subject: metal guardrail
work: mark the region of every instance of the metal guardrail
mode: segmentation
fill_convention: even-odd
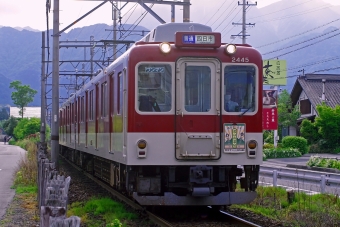
[[[339,187],[340,183],[340,174],[329,173],[312,171],[299,170],[295,169],[284,168],[272,169],[276,167],[273,167],[261,166],[260,171],[260,175],[263,175],[273,177],[273,186],[276,187],[277,185],[278,179],[285,180],[293,181],[302,180],[302,181],[311,183],[315,184],[319,184],[321,193],[326,193],[326,186],[335,187]]]

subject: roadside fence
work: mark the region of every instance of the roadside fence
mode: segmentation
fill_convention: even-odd
[[[40,227],[80,227],[80,218],[76,216],[72,216],[66,219],[68,196],[68,192],[71,179],[70,177],[65,178],[65,176],[60,175],[56,169],[55,163],[48,160],[46,156],[47,152],[47,147],[38,142],[38,156],[37,154],[38,162],[38,203],[40,210]]]

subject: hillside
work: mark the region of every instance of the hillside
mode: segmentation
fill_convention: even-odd
[[[288,83],[286,89],[291,90],[297,76],[301,74],[302,69],[307,73],[317,72],[335,74],[340,72],[339,60],[340,56],[337,52],[340,48],[340,42],[338,42],[340,35],[340,6],[335,7],[320,0],[282,0],[263,8],[251,7],[247,10],[247,23],[254,23],[255,26],[247,28],[247,43],[258,49],[265,59],[287,59],[287,69]],[[38,91],[31,106],[40,106],[41,54],[41,33],[28,28],[22,30],[8,27],[0,27],[0,105],[12,104],[9,83],[14,80],[19,80]],[[66,84],[87,80],[88,77],[74,76],[74,72],[88,74],[90,70],[90,64],[76,61],[90,59],[89,48],[80,47],[76,48],[62,48],[60,50],[60,82],[66,85],[61,87],[61,96],[65,97],[74,92],[75,88]],[[95,41],[112,39],[112,26],[104,24],[98,24],[79,28],[75,28],[60,35],[61,45],[81,45],[83,41],[88,41],[92,35]],[[241,22],[241,17],[240,8],[235,2],[235,16],[227,19],[223,16],[218,20],[212,19],[210,23],[217,32],[221,32],[223,42],[232,43],[241,43],[241,38],[230,39],[230,35],[237,34],[241,31],[241,26],[231,26],[231,22]],[[104,42],[95,42],[94,59],[99,61],[93,63],[93,71],[96,72],[107,64],[108,59],[112,59],[113,51],[111,46],[100,46]],[[142,36],[140,31],[129,34],[122,31],[118,33],[118,37],[123,36],[127,40],[139,40]],[[214,15],[217,6],[209,5],[205,10],[206,15]],[[198,12],[192,11],[192,21],[204,23]],[[52,61],[52,31],[48,31],[50,51],[49,60]],[[118,56],[125,51],[126,46],[118,45]],[[136,30],[150,30],[153,28],[137,26]],[[51,73],[53,65],[49,63],[47,73]],[[130,29],[132,25],[125,25],[124,29]],[[63,62],[72,60],[75,62],[69,63]],[[222,26],[218,26],[221,22]]]
[[[0,94],[0,104],[6,105],[8,104],[12,105],[10,83],[15,80],[19,80],[24,84],[29,85],[38,92],[30,106],[40,106],[41,100],[41,69],[42,61],[41,57],[42,33],[33,31],[23,30],[7,27],[1,27],[0,30]],[[105,30],[112,30],[112,26],[104,24],[98,24],[80,28],[75,28],[66,33],[61,34],[60,39],[63,42],[68,41],[73,45],[78,45],[85,44],[80,41],[90,41],[90,36],[94,36],[94,41],[112,39],[112,31]],[[79,60],[90,60],[89,48],[60,48],[60,61]],[[62,63],[60,66],[60,72],[69,72],[70,75],[77,71],[81,72],[85,71],[89,71],[88,63],[84,68],[82,64],[74,63]],[[96,48],[93,60],[105,60],[113,55],[112,47],[108,47],[106,53],[103,52],[103,48]],[[63,78],[61,75],[60,83],[65,84],[74,83],[76,78],[65,75]],[[51,36],[53,32],[49,31],[50,50],[49,61],[52,61],[52,48],[53,44]],[[62,98],[74,91],[64,87],[60,92]],[[142,37],[138,34],[127,36],[126,40],[138,40]],[[49,64],[46,73],[50,74],[52,70],[52,64]],[[100,68],[98,64],[94,64],[94,73]],[[137,25],[136,30],[148,30],[145,28]],[[123,45],[118,45],[117,50],[121,49]],[[119,56],[124,50],[122,49],[117,55]],[[49,57],[46,51],[46,60]],[[79,41],[78,43],[70,42],[72,41]],[[85,79],[80,77],[80,80]],[[51,81],[46,82],[51,84]]]

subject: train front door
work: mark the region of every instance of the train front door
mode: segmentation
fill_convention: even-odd
[[[176,123],[175,133],[176,159],[183,160],[214,160],[219,159],[221,154],[220,150],[221,110],[221,63],[216,59],[182,58],[177,61],[176,66],[176,115],[175,119]]]

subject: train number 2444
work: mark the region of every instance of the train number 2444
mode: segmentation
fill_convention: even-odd
[[[247,57],[232,57],[232,62],[245,62],[245,63],[249,62],[249,58]]]

